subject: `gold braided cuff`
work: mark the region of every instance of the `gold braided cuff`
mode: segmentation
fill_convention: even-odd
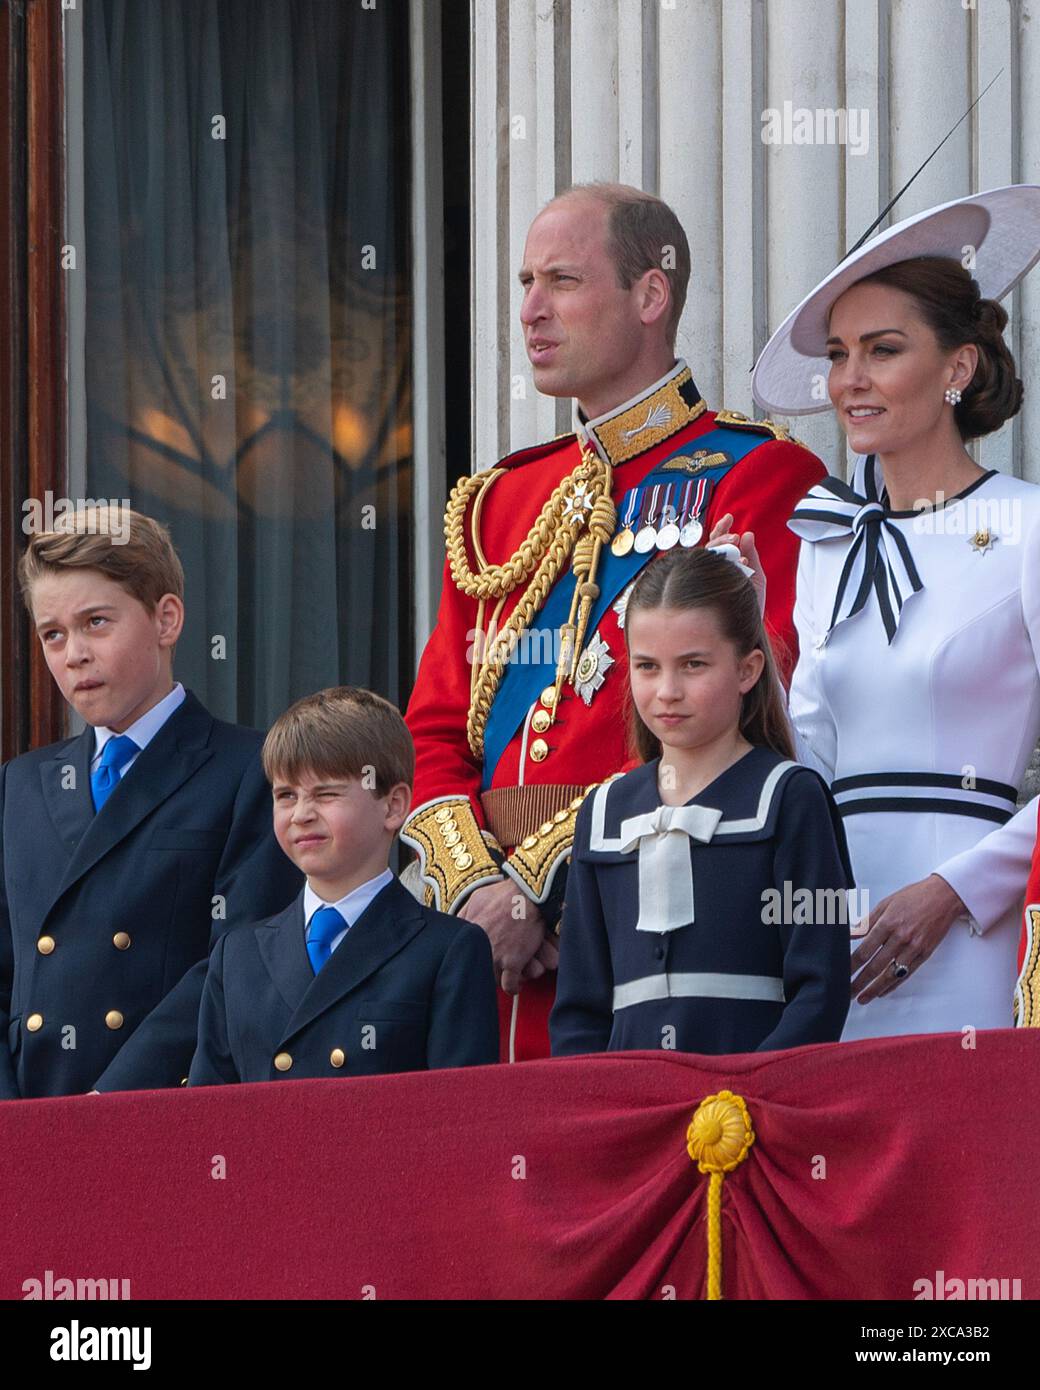
[[[1022,970],[1015,988],[1013,1014],[1017,1027],[1040,1027],[1040,905],[1028,904],[1025,910],[1025,946]]]
[[[401,831],[401,839],[418,852],[420,874],[426,887],[425,899],[438,910],[449,914],[456,912],[465,897],[478,887],[502,880],[502,876],[491,850],[498,848],[492,837],[478,826],[469,798],[446,795],[426,803],[411,814]]]
[[[502,865],[502,871],[522,887],[529,898],[536,904],[543,904],[549,897],[557,871],[570,854],[574,838],[576,815],[588,793],[598,784],[593,783],[571,801],[568,807],[558,812],[519,844]]]

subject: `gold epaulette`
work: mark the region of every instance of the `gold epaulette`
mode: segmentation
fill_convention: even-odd
[[[771,437],[778,442],[797,444],[804,448],[809,447],[793,436],[787,428],[768,419],[760,420],[752,420],[741,413],[722,409],[716,413],[715,424]]]
[[[454,913],[468,894],[478,887],[502,880],[502,875],[491,851],[498,848],[490,834],[481,831],[468,798],[457,796],[444,796],[428,802],[411,814],[401,831],[401,839],[418,852],[420,874],[425,885],[427,903],[446,913]]]

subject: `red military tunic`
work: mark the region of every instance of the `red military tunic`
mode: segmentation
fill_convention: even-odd
[[[418,851],[427,897],[445,911],[457,911],[474,888],[501,878],[499,848],[507,853],[504,869],[534,902],[543,902],[571,846],[575,811],[586,788],[620,770],[628,759],[624,703],[628,682],[625,636],[612,604],[584,637],[583,650],[598,637],[612,658],[598,662],[604,681],[587,702],[565,683],[551,728],[544,728],[553,704],[535,695],[524,720],[505,747],[482,793],[483,768],[467,737],[475,641],[480,630],[478,600],[460,591],[448,560],[437,624],[424,651],[406,718],[417,748],[414,808],[401,836]],[[604,418],[580,424],[587,444],[612,466],[612,499],[618,509],[625,494],[678,451],[696,456],[698,439],[722,425],[757,432],[761,440],[716,482],[703,521],[705,539],[720,516],[732,512],[735,532],[753,531],[767,578],[766,623],[782,673],[789,676],[797,653],[792,618],[798,541],[786,524],[796,503],[826,472],[817,457],[775,427],[706,409],[682,362],[661,383]],[[579,439],[573,435],[511,455],[499,467],[505,470],[469,508],[466,518],[466,559],[472,570],[505,563],[519,550],[550,494],[583,461]],[[518,1001],[500,995],[504,1060],[549,1056],[547,1021],[555,987],[550,975],[524,984]],[[506,596],[496,619],[500,631],[527,588],[527,579]],[[485,627],[495,605],[489,601],[483,615]]]

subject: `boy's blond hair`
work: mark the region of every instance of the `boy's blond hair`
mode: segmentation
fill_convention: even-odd
[[[276,720],[267,734],[262,751],[263,770],[269,781],[297,782],[305,772],[333,780],[369,779],[369,786],[375,796],[383,796],[398,782],[413,786],[415,759],[412,737],[397,707],[367,689],[346,686],[327,689],[300,699]]]
[[[76,569],[93,569],[116,583],[152,612],[163,595],[172,594],[183,600],[184,572],[165,525],[126,507],[95,506],[72,511],[56,523],[54,530],[33,535],[19,562],[18,574],[23,600],[31,612],[32,587],[39,578]]]

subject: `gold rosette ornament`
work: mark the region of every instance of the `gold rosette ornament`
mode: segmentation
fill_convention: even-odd
[[[721,1198],[725,1173],[733,1171],[745,1160],[755,1139],[748,1108],[743,1098],[724,1090],[706,1098],[700,1103],[687,1130],[687,1150],[692,1161],[697,1163],[699,1172],[710,1174],[708,1200],[708,1300],[722,1300]]]

